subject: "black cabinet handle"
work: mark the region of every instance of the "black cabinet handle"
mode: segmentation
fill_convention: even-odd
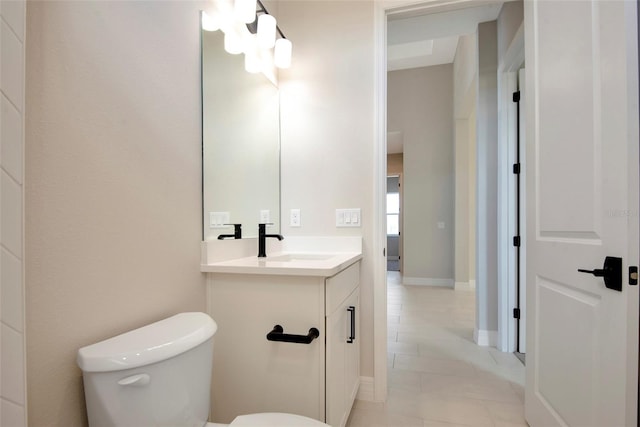
[[[282,325],[275,325],[272,330],[266,336],[267,340],[271,341],[286,342],[304,344],[310,344],[312,341],[320,336],[320,332],[317,328],[313,328],[309,329],[309,333],[307,335],[303,335],[285,334]]]
[[[355,306],[349,306],[346,310],[350,312],[351,320],[351,329],[349,338],[347,339],[347,343],[353,343],[355,340]]]

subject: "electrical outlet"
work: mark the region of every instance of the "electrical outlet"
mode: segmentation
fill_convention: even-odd
[[[290,212],[290,226],[293,227],[300,227],[301,225],[301,216],[300,209],[291,209]]]
[[[260,210],[260,217],[259,222],[262,223],[267,224],[265,223],[270,223],[270,211],[268,210]]]

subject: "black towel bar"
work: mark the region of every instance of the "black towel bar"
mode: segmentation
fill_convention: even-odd
[[[312,341],[320,336],[320,332],[317,328],[313,328],[309,329],[309,333],[307,335],[303,335],[285,334],[282,325],[275,325],[271,331],[267,335],[267,340],[272,341],[286,342],[304,344],[310,344]]]

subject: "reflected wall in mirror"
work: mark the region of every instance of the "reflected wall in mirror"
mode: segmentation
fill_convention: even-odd
[[[256,237],[258,233],[258,222],[265,222],[264,212],[268,210],[269,233],[280,233],[280,153],[279,96],[277,87],[262,74],[251,74],[244,70],[244,55],[231,55],[224,50],[224,34],[219,31],[202,31],[202,61],[203,191],[203,240],[216,240],[220,234],[233,235],[235,227],[222,224],[242,223],[242,237]]]

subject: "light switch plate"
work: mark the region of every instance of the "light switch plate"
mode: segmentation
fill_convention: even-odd
[[[336,227],[361,227],[361,208],[350,208],[348,209],[336,209]]]
[[[227,225],[224,225],[230,223],[230,212],[209,212],[210,220],[210,229],[220,229],[227,228]]]

